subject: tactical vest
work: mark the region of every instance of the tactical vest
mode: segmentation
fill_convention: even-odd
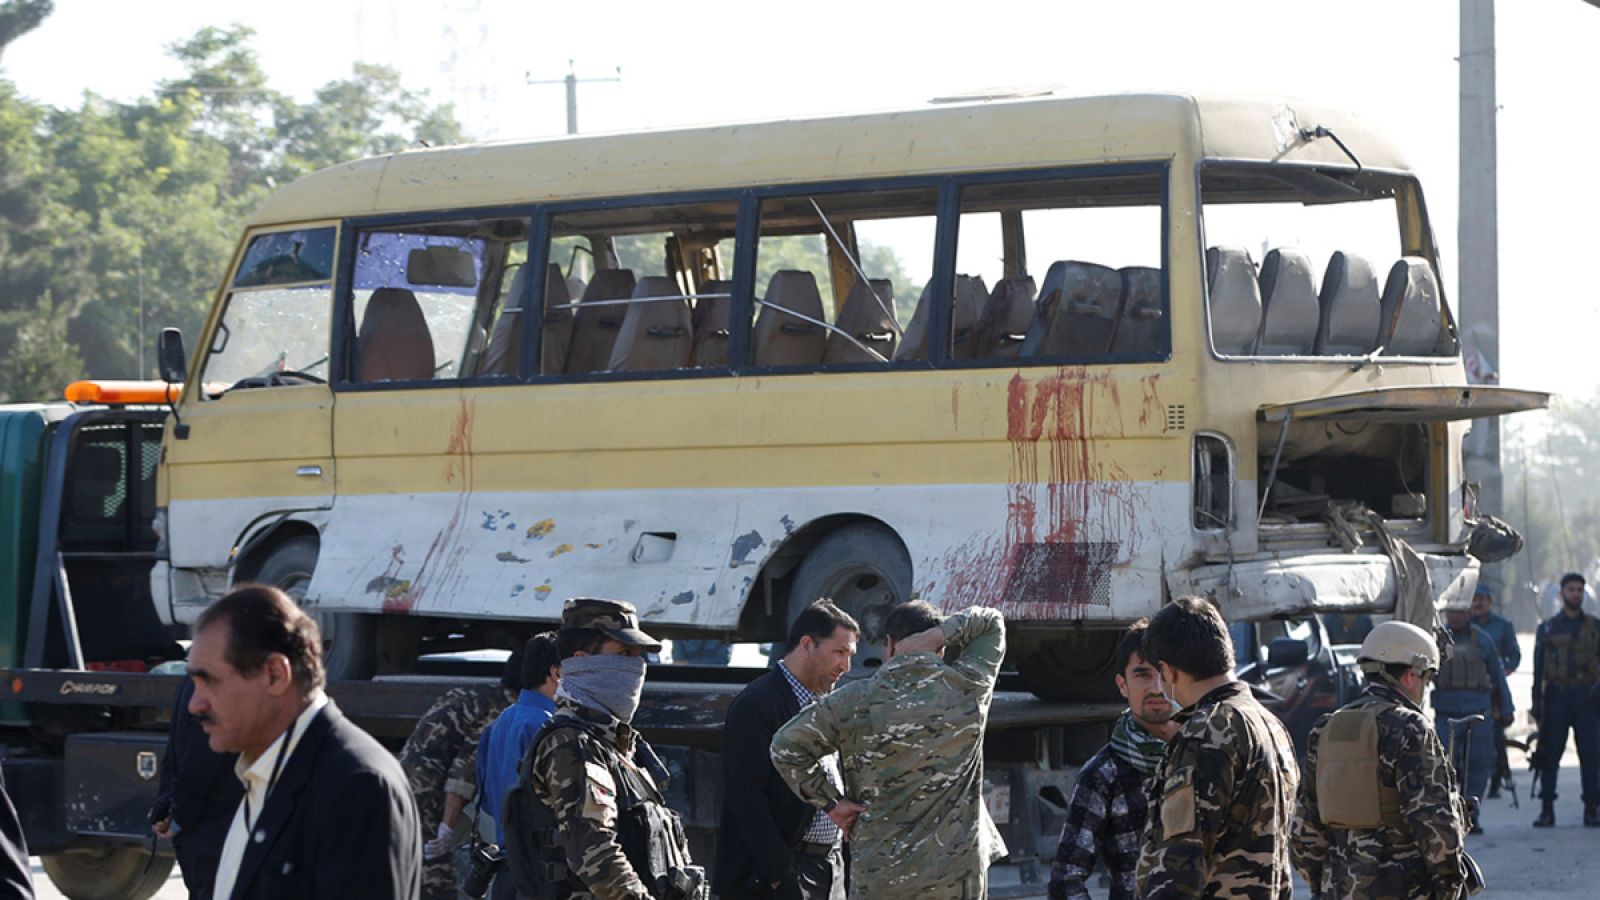
[[[1477,636],[1482,633],[1474,626],[1470,625],[1467,640],[1454,641],[1450,658],[1443,662],[1435,682],[1436,690],[1462,690],[1485,692],[1491,690],[1487,663]]]
[[[1544,676],[1547,683],[1553,687],[1591,686],[1600,680],[1600,657],[1597,653],[1597,644],[1600,640],[1600,632],[1593,617],[1585,615],[1576,636],[1569,633],[1555,633],[1547,626],[1543,645],[1545,656]]]
[[[1320,817],[1326,826],[1355,829],[1398,828],[1402,823],[1398,790],[1382,784],[1379,768],[1378,737],[1378,715],[1395,706],[1388,703],[1375,703],[1356,708],[1344,708],[1333,713],[1323,730],[1318,747],[1316,783],[1315,787]]]
[[[623,854],[655,900],[704,900],[708,892],[702,867],[692,865],[687,853],[687,840],[677,814],[670,809],[648,769],[667,771],[648,744],[641,740],[636,745],[636,760],[627,760],[616,754],[606,761],[617,788],[617,837]],[[589,890],[570,869],[559,836],[559,822],[555,814],[531,788],[530,767],[543,741],[561,728],[580,729],[596,740],[604,740],[597,729],[576,718],[559,715],[542,728],[519,767],[519,784],[507,795],[504,811],[508,864],[520,895],[533,900],[561,900]]]

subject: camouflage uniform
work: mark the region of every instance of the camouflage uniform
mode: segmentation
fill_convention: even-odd
[[[1325,825],[1316,790],[1319,749],[1331,716],[1324,716],[1311,731],[1290,842],[1295,865],[1317,898],[1369,898],[1387,900],[1458,897],[1465,880],[1463,822],[1450,762],[1439,738],[1418,705],[1392,686],[1377,682],[1344,709],[1376,709],[1378,778],[1381,791],[1395,791],[1399,807],[1386,813],[1386,823],[1374,828],[1349,828]]]
[[[1288,834],[1299,776],[1292,742],[1280,721],[1257,702],[1246,684],[1234,681],[1214,689],[1174,718],[1183,724],[1151,782],[1151,810],[1137,876],[1140,898],[1195,897],[1290,898],[1292,894]]]
[[[1006,850],[983,804],[982,743],[995,682],[1005,651],[1005,621],[997,610],[975,607],[946,618],[942,627],[947,640],[962,651],[952,666],[932,652],[898,654],[883,665],[874,677],[842,687],[805,709],[773,737],[772,758],[777,771],[804,801],[823,809],[846,797],[867,807],[854,826],[851,838],[851,896],[887,900],[915,897],[925,900],[962,900],[985,897],[988,866]],[[842,796],[822,765],[822,759],[838,751],[845,787]]]
[[[484,728],[509,704],[511,698],[500,684],[463,686],[449,690],[436,701],[418,722],[399,755],[417,805],[424,841],[432,840],[442,819],[445,793],[453,793],[470,800],[475,791],[475,756],[477,743]],[[450,854],[424,862],[422,895],[425,900],[456,900],[455,870]]]
[[[647,799],[663,806],[669,773],[650,747],[631,726],[601,711],[581,706],[558,696],[556,714],[545,727],[545,737],[537,742],[530,769],[533,792],[553,813],[559,825],[560,841],[571,871],[589,890],[568,895],[569,900],[651,900],[653,895],[625,855],[618,829],[617,774],[624,768],[644,774],[643,783],[655,787],[656,795]],[[670,838],[682,865],[689,864],[690,852],[680,827]],[[558,727],[563,717],[576,717],[593,728]]]

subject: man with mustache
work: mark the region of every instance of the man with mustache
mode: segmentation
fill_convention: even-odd
[[[1580,760],[1584,826],[1600,828],[1600,724],[1589,700],[1590,691],[1600,679],[1600,620],[1583,612],[1585,579],[1573,572],[1561,578],[1561,610],[1538,626],[1534,654],[1533,717],[1539,724],[1540,753],[1542,758],[1541,787],[1542,812],[1533,824],[1537,827],[1552,827],[1555,823],[1554,804],[1561,759],[1570,727]]]
[[[1143,834],[1147,820],[1149,780],[1165,754],[1166,744],[1179,729],[1160,674],[1140,653],[1148,621],[1142,620],[1131,626],[1118,645],[1115,659],[1117,688],[1130,705],[1114,725],[1110,742],[1089,759],[1079,771],[1049,881],[1049,900],[1089,900],[1087,884],[1097,858],[1102,861],[1111,880],[1109,896],[1114,900],[1132,900],[1136,895],[1135,877]]]

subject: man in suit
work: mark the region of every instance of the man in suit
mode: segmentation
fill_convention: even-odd
[[[3,775],[0,773],[0,896],[13,900],[32,900],[35,896],[31,879],[31,866],[25,838],[17,813],[6,792]]]
[[[189,672],[196,685],[188,710],[202,722],[213,751],[239,753],[234,770],[245,791],[224,841],[213,896],[219,900],[301,898],[390,898],[417,900],[420,891],[421,829],[408,782],[396,759],[371,737],[348,721],[325,695],[320,636],[316,623],[278,588],[246,584],[228,593],[199,616],[189,654]]]
[[[769,750],[773,735],[803,708],[832,689],[851,664],[860,630],[856,620],[824,598],[802,611],[790,628],[787,653],[777,665],[746,687],[730,705],[724,731],[723,774],[723,805],[714,888],[723,900],[761,897],[788,900],[843,900],[846,893],[840,827],[827,813],[812,807],[796,796],[773,766]],[[836,786],[840,784],[837,755],[823,762]]]
[[[236,755],[213,752],[201,722],[187,711],[194,693],[194,680],[185,677],[176,694],[167,747],[161,767],[158,795],[151,816],[155,834],[172,842],[190,900],[210,900],[227,828],[244,793],[233,771]]]

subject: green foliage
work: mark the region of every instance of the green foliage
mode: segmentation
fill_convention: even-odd
[[[169,324],[196,336],[247,215],[274,187],[309,171],[359,157],[398,150],[421,140],[433,143],[459,141],[463,135],[448,106],[433,106],[424,95],[406,90],[390,68],[356,63],[349,78],[328,83],[305,105],[273,89],[249,43],[248,27],[207,28],[167,49],[186,70],[146,99],[120,103],[89,94],[76,109],[52,109],[21,97],[14,84],[0,79],[0,359],[0,397],[16,400],[56,397],[65,382],[82,377],[146,377],[154,374],[154,335]],[[0,50],[6,40],[9,18],[50,4],[0,3]]]

